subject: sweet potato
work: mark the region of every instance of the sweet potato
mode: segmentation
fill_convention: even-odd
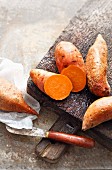
[[[42,69],[32,69],[30,72],[30,76],[32,79],[32,80],[39,89],[43,92],[49,96],[53,99],[58,100],[62,100],[69,96],[70,93],[73,87],[72,88],[72,84],[68,77],[67,77],[63,75],[50,72],[46,71]]]
[[[29,106],[24,100],[22,94],[22,92],[16,88],[13,84],[8,81],[4,79],[0,78],[0,110],[14,112],[22,112],[38,115],[38,113]]]
[[[101,35],[99,34],[96,39],[95,43],[91,46],[88,52],[86,59],[86,63],[87,79],[87,83],[89,88],[91,92],[97,96],[101,97],[108,96],[110,93],[110,87],[107,80],[107,45],[105,41]]]
[[[66,75],[71,81],[73,85],[73,88],[72,92],[78,92],[82,90],[82,88],[83,90],[86,84],[86,74],[80,67],[73,65],[69,65],[67,68],[63,69],[61,73],[62,75]]]
[[[86,74],[84,61],[80,52],[79,51],[72,43],[64,41],[62,41],[56,46],[55,51],[55,55],[56,63],[59,73],[60,73],[67,76],[71,81],[73,85],[72,93],[73,92],[78,92],[82,90],[85,87],[86,83]]]
[[[85,130],[92,128],[104,122],[112,119],[112,96],[107,96],[109,97],[103,97],[99,99],[98,99],[91,104],[88,108],[84,115],[82,126],[82,129]]]

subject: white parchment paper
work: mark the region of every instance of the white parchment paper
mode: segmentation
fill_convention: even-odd
[[[32,97],[26,93],[27,79],[25,78],[23,65],[19,63],[15,63],[12,61],[6,58],[0,58],[0,77],[2,77],[10,81],[19,89],[23,92],[23,94],[24,98],[28,105],[29,105],[35,110],[39,113],[40,107],[39,102],[37,101]],[[0,110],[0,122],[4,123],[8,126],[18,129],[32,129],[33,127],[33,119],[34,121],[37,117],[36,115],[32,115],[24,113],[11,112],[7,112],[3,111]]]

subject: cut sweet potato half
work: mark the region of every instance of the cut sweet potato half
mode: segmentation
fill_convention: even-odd
[[[32,79],[32,80],[39,89],[43,92],[49,96],[53,99],[58,100],[62,100],[69,96],[70,93],[73,87],[71,82],[68,77],[67,77],[64,75],[54,73],[46,71],[47,70],[37,69],[33,69],[30,71],[30,75]]]
[[[72,92],[78,92],[82,90],[83,90],[86,85],[86,75],[85,71],[83,71],[80,67],[73,65],[69,65],[68,67],[63,69],[61,73],[62,75],[66,75],[70,80],[72,83],[73,87]]]
[[[55,56],[56,64],[59,72],[60,74],[62,70],[72,64],[80,67],[84,69],[85,69],[85,66],[83,58],[80,52],[76,46],[70,42],[64,41],[62,41],[58,43],[55,49]]]
[[[72,84],[71,82],[66,76],[62,75],[58,74],[60,75],[55,74],[57,75],[54,75],[48,78],[45,83],[44,86],[45,93],[51,97],[52,98],[56,100],[62,100],[69,96],[70,93],[72,89]]]

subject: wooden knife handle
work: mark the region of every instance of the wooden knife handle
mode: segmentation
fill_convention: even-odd
[[[95,143],[95,141],[93,139],[81,136],[73,135],[60,132],[49,131],[48,133],[47,131],[46,137],[52,139],[62,142],[70,144],[72,144],[82,147],[86,148],[90,148],[94,147]]]

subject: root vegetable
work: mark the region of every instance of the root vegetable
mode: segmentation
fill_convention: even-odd
[[[86,73],[85,68],[84,61],[80,52],[79,51],[72,43],[64,41],[62,41],[56,46],[55,51],[55,55],[56,63],[58,70],[61,74],[66,75],[71,81],[73,85],[72,93],[73,92],[78,92],[82,90],[85,87],[86,83]]]
[[[32,69],[30,72],[30,76],[32,79],[32,80],[35,84],[41,91],[45,93],[44,86],[46,80],[52,75],[57,75],[55,73],[46,71],[42,69]]]
[[[4,79],[0,78],[0,110],[14,112],[21,112],[33,114],[38,115],[38,113],[29,106],[24,100],[22,94],[22,92],[16,88],[13,84],[8,81]]]
[[[90,105],[85,113],[83,120],[82,129],[85,130],[92,128],[104,122],[112,119],[112,96],[107,96],[109,97],[103,97],[97,100]]]
[[[74,88],[73,88],[72,92],[78,92],[82,90],[82,88],[83,90],[86,84],[86,73],[80,68],[74,65],[69,65],[67,68],[63,69],[61,73],[62,75],[66,75],[71,81],[73,85]]]
[[[87,79],[88,86],[91,92],[97,96],[104,97],[104,96],[108,96],[110,93],[110,87],[107,80],[107,45],[105,41],[101,35],[99,34],[96,39],[95,43],[91,46],[88,52],[86,59],[86,63]]]
[[[32,79],[32,80],[39,89],[43,92],[49,96],[53,99],[58,100],[62,100],[69,96],[70,93],[73,87],[72,88],[72,84],[68,77],[67,77],[64,75],[54,73],[50,72],[40,69],[33,69],[30,71],[30,75]]]

